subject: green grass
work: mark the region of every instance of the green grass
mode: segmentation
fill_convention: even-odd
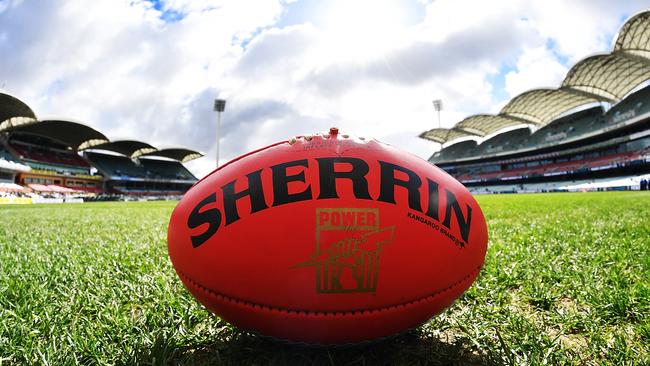
[[[472,288],[453,306],[421,328],[378,343],[346,348],[309,348],[287,345],[241,332],[208,313],[184,289],[168,260],[166,248],[166,225],[174,203],[102,203],[75,205],[0,207],[0,364],[254,364],[258,365],[331,364],[367,365],[378,364],[418,365],[423,364],[497,364],[650,365],[650,194],[641,192],[483,196],[478,198],[488,220],[490,244],[485,268]]]

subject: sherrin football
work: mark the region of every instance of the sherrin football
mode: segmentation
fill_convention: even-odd
[[[315,344],[346,344],[381,338],[418,326],[447,307],[471,285],[481,270],[487,247],[487,228],[481,209],[467,189],[452,177],[422,159],[372,139],[352,138],[332,128],[328,134],[301,137],[278,143],[242,156],[220,167],[194,185],[184,196],[173,212],[168,229],[169,256],[181,280],[194,297],[214,313],[239,328],[285,340]]]

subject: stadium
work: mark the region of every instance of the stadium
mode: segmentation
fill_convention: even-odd
[[[0,192],[5,196],[0,198],[0,203],[47,203],[80,202],[92,200],[165,199],[177,199],[198,180],[182,163],[201,157],[201,153],[185,148],[158,149],[145,142],[130,140],[109,141],[104,134],[82,123],[65,119],[38,119],[32,108],[16,97],[5,93],[0,93],[0,179]]]
[[[416,135],[429,126],[423,123],[408,132],[410,138],[436,150],[427,160],[462,183],[473,195],[484,215],[488,233],[485,261],[475,282],[449,307],[420,326],[381,340],[331,347],[286,343],[235,327],[206,309],[183,285],[168,250],[170,219],[180,200],[202,178],[189,170],[185,163],[204,156],[193,143],[168,148],[134,135],[114,140],[92,126],[93,119],[41,118],[29,105],[38,105],[40,94],[4,90],[3,78],[15,71],[8,60],[20,53],[3,30],[3,23],[31,25],[19,31],[29,35],[38,22],[25,21],[39,11],[11,13],[11,6],[0,1],[0,52],[7,67],[0,67],[0,218],[0,365],[511,365],[650,365],[650,193],[647,182],[650,178],[650,9],[639,11],[617,2],[611,50],[576,61],[557,88],[531,89],[507,101],[498,113],[470,115],[449,128],[435,128]],[[93,18],[87,4],[65,7],[63,27],[72,29],[79,22],[90,35],[91,25],[110,17],[109,31],[127,39],[128,46],[154,60],[153,70],[173,62],[168,40],[177,41],[189,58],[199,58],[201,71],[210,66],[191,48],[194,41],[203,49],[209,48],[190,31],[192,42],[182,42],[183,27],[222,8],[200,9],[183,19],[185,9],[164,13],[163,1],[153,1],[145,14],[154,20],[155,42],[137,42],[146,32],[141,28],[117,31],[121,13],[109,13],[121,3],[96,1],[101,16]],[[309,260],[320,235],[345,238],[335,243],[346,247],[351,226],[340,222],[344,229],[325,226],[305,240],[307,273],[315,288],[322,282],[341,292],[339,276],[321,281],[318,270],[331,256]],[[240,227],[240,231],[252,231],[268,248],[248,255],[275,263],[289,240],[301,241],[289,227],[275,243],[268,239],[276,221],[262,227]],[[257,27],[250,39],[237,32],[227,39],[228,52],[248,54],[245,47],[233,47],[238,40],[252,47],[264,36],[279,37],[284,45],[305,45],[287,36],[300,30],[300,25],[286,25],[267,31]],[[446,27],[477,21],[477,12],[454,8],[450,4],[467,7],[466,2],[437,0],[428,4],[432,18]],[[281,74],[267,47],[261,59],[272,68],[249,67],[245,85],[258,96],[267,92],[261,74]],[[231,182],[232,212],[253,210],[246,197],[253,191]],[[277,185],[303,189],[305,166],[293,165]],[[243,109],[245,131],[263,141],[272,131],[258,127],[254,113]],[[221,219],[211,194],[192,211],[199,217]],[[38,49],[20,37],[39,56],[29,72],[49,71],[50,49]],[[200,22],[200,33],[212,36],[223,31],[222,17]],[[47,34],[47,42],[63,49],[62,64],[74,63],[58,33]],[[394,187],[410,199],[406,170],[392,176]],[[422,202],[436,202],[446,192],[422,188]],[[385,260],[388,249],[402,250],[396,243],[387,243],[368,254]],[[46,25],[57,14],[43,0],[39,21]],[[169,48],[168,61],[153,57],[157,41]],[[278,126],[278,111],[251,102]],[[100,58],[123,67],[112,46]],[[560,23],[562,16],[552,2],[539,2]],[[89,38],[94,50],[108,45],[113,38]],[[208,110],[216,89],[209,89],[199,101]],[[267,292],[287,293],[292,285],[280,283]],[[524,2],[522,13],[534,19],[533,2]],[[140,74],[153,65],[126,63]],[[336,86],[355,76],[344,72],[336,77]],[[101,71],[119,81],[119,73],[110,67]],[[467,211],[455,200],[454,218]],[[208,74],[182,71],[181,79]],[[234,274],[226,280],[241,288],[240,278]],[[329,43],[314,66],[321,69]],[[375,14],[357,5],[365,19]],[[189,127],[175,120],[172,131]],[[286,1],[286,6],[301,6],[305,1]],[[352,289],[376,291],[377,284]],[[572,30],[585,24],[571,18]],[[86,95],[88,84],[73,86]],[[236,250],[245,251],[250,243],[242,241]],[[241,93],[230,98],[233,110]],[[361,27],[361,20],[353,17],[352,27]],[[283,55],[279,61],[291,65],[291,58]],[[75,37],[75,48],[88,41]],[[320,26],[316,21],[308,27],[311,33]],[[326,289],[322,296],[341,296]],[[587,1],[586,9],[603,5]],[[467,27],[473,35],[485,29]],[[262,271],[250,268],[250,279]],[[505,28],[514,35],[523,28]],[[377,271],[359,278],[376,278]],[[341,213],[359,209],[339,207]],[[275,209],[270,203],[260,214]],[[395,286],[414,286],[396,280]],[[240,19],[227,11],[225,18]],[[424,245],[441,246],[429,239]],[[299,79],[304,69],[290,76]],[[485,9],[499,8],[495,1]],[[471,48],[463,41],[458,48]],[[172,83],[162,75],[162,84]],[[400,273],[413,269],[398,267]],[[35,2],[15,2],[27,6]]]
[[[650,44],[650,13],[642,12],[628,20],[620,29],[612,52],[588,57],[575,64],[569,71],[560,86],[555,89],[533,89],[514,97],[496,114],[478,114],[467,117],[450,128],[436,128],[423,132],[420,137],[441,144],[442,148],[430,157],[429,161],[443,169],[467,186],[473,193],[497,193],[646,189],[650,171]]]

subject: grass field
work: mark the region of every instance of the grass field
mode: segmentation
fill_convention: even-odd
[[[436,364],[498,364],[649,365],[650,357],[650,192],[619,192],[613,193],[480,196],[479,201],[488,219],[490,242],[485,268],[472,288],[453,306],[421,328],[378,343],[346,348],[307,348],[282,344],[241,332],[208,313],[184,289],[167,258],[166,223],[175,203],[100,203],[77,205],[0,207],[0,364],[254,364],[258,365],[331,364],[358,365],[388,364],[407,365]]]

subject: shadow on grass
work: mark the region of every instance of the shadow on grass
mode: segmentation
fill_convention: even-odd
[[[467,339],[461,338],[448,343],[418,329],[380,341],[352,346],[316,347],[291,344],[231,329],[219,335],[219,340],[210,340],[201,343],[176,346],[169,344],[169,340],[159,339],[153,347],[136,355],[128,364],[216,365],[477,365],[494,364],[494,355],[479,354]]]

